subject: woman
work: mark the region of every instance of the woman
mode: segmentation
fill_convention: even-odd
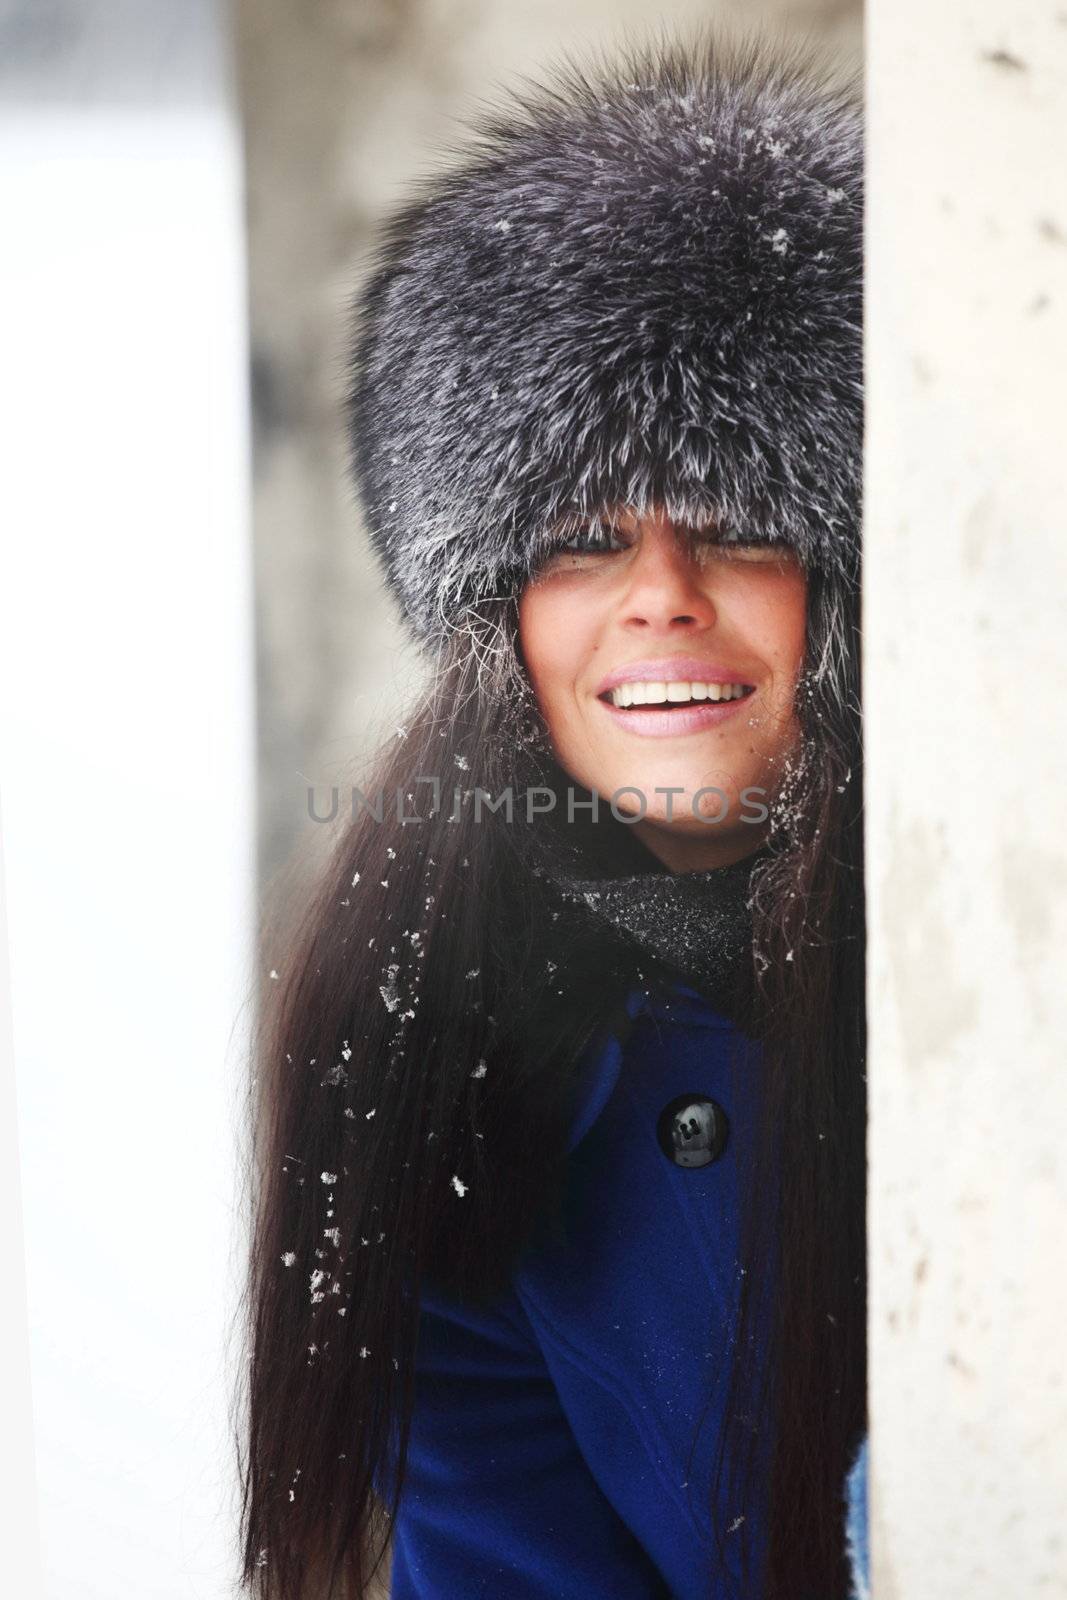
[[[829,1600],[846,1594],[843,1482],[865,1424],[863,897],[858,612],[861,445],[861,123],[856,91],[804,52],[703,39],[637,50],[587,76],[572,66],[480,125],[480,142],[395,217],[357,311],[350,412],[354,475],[391,588],[435,666],[431,687],[396,739],[294,937],[279,955],[257,1062],[260,1101],[245,1490],[245,1581],[259,1596],[364,1595],[391,1530],[394,1598],[728,1596]]]

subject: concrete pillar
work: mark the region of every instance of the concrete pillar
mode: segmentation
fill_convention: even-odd
[[[872,1512],[876,1600],[998,1600],[1067,1594],[1067,896],[1064,832],[1067,548],[1064,506],[1067,346],[1067,6],[1044,0],[873,0],[868,9],[869,162],[867,523],[864,609],[869,911]]]

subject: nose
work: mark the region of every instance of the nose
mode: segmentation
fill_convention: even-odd
[[[647,524],[640,540],[626,567],[626,585],[620,606],[620,619],[626,627],[656,631],[702,630],[715,622],[715,609],[688,541],[667,522],[656,525]]]

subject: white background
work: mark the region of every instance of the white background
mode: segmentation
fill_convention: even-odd
[[[8,94],[0,124],[5,283],[1,300],[4,576],[0,590],[0,783],[11,984],[11,1026],[0,1012],[0,1047],[13,1041],[18,1101],[27,1298],[23,1305],[17,1227],[6,1226],[5,1318],[14,1337],[5,1379],[16,1392],[5,1469],[5,1592],[50,1600],[185,1599],[229,1594],[234,1574],[234,1473],[228,1411],[239,1342],[231,1332],[242,1258],[234,1155],[249,1011],[253,870],[253,714],[247,381],[240,150],[222,36],[211,6],[191,6],[168,39],[144,6],[132,58],[116,73],[114,9],[83,8],[50,105],[47,63],[36,62],[33,95]],[[19,1311],[28,1308],[42,1580],[34,1574],[33,1469],[26,1413],[16,1408],[27,1348]]]

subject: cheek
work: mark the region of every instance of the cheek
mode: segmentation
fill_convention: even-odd
[[[586,586],[549,581],[528,587],[520,597],[518,608],[519,642],[525,667],[558,760],[571,772],[584,761],[590,736],[588,696],[603,630]]]
[[[786,648],[791,674],[794,679],[798,677],[804,664],[807,644],[807,576],[801,572],[792,586],[786,602],[786,615],[783,620],[783,628],[786,638]]]
[[[568,620],[568,608],[563,597],[549,586],[530,586],[520,597],[518,609],[520,647],[524,664],[538,702],[554,733],[553,721],[562,715],[578,669],[575,653],[574,631]]]
[[[770,589],[754,594],[748,620],[750,635],[758,644],[759,652],[780,680],[795,680],[803,664],[806,646],[806,629],[807,583],[805,574],[800,570],[785,576]]]
[[[796,699],[796,688],[805,660],[807,623],[807,585],[803,572],[790,576],[770,599],[764,619],[764,656],[774,676],[771,702],[777,714],[767,732],[777,727],[778,736],[787,746],[798,732]]]

